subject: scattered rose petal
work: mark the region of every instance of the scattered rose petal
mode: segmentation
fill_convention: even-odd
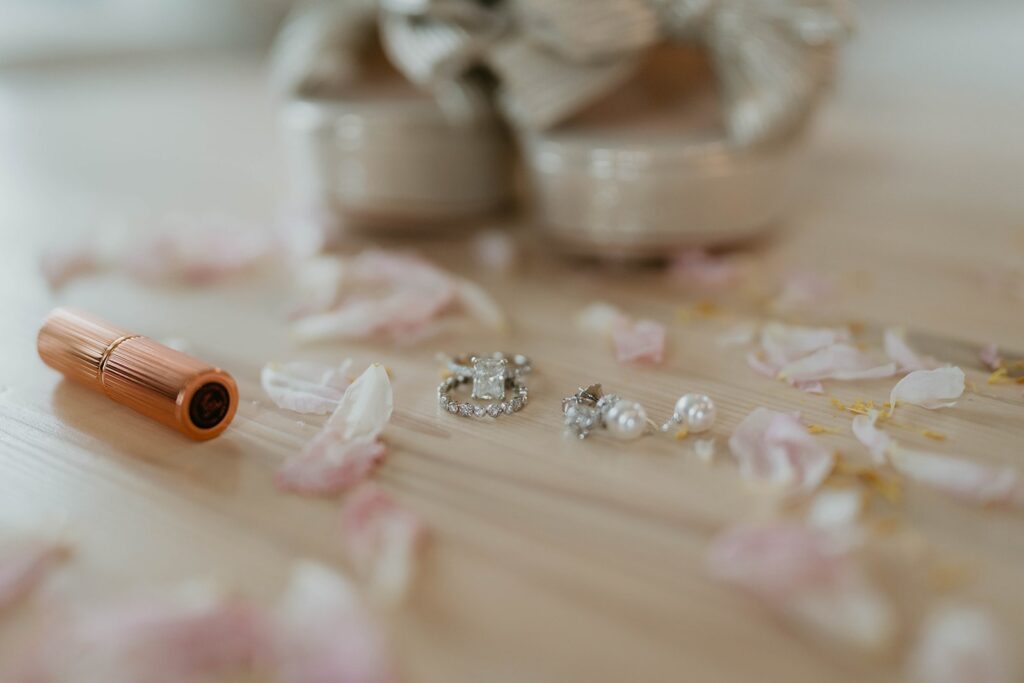
[[[342,432],[345,439],[366,438],[374,438],[379,434],[390,419],[393,409],[393,393],[386,369],[378,363],[373,363],[352,384],[347,387],[336,409],[329,419],[327,425]]]
[[[1011,683],[1017,679],[1013,674],[1007,644],[993,620],[983,612],[967,605],[944,604],[932,609],[926,618],[911,658],[910,667],[913,680],[922,683]]]
[[[514,268],[518,259],[518,249],[515,241],[507,231],[494,229],[481,232],[473,240],[473,249],[477,262],[484,270],[501,274],[507,273]]]
[[[772,302],[772,307],[779,311],[788,311],[811,308],[824,303],[830,299],[834,293],[834,285],[830,280],[815,272],[804,271],[790,274],[785,278],[780,292]]]
[[[766,358],[771,364],[780,367],[805,357],[815,352],[849,340],[850,336],[848,330],[841,328],[821,328],[800,326],[774,322],[764,325],[761,336],[761,344]]]
[[[895,618],[888,601],[868,579],[845,536],[793,522],[781,522],[763,526],[738,526],[724,532],[713,541],[708,558],[710,572],[717,579],[739,587],[812,634],[822,636],[843,644],[869,651],[878,650],[890,643],[895,633]]]
[[[994,342],[983,346],[979,353],[979,359],[986,368],[993,371],[1002,366],[1003,361],[999,353],[997,345]]]
[[[158,595],[123,597],[88,606],[81,606],[64,616],[41,640],[37,650],[29,654],[29,680],[39,683],[71,683],[79,681],[102,681],[109,683],[207,681],[214,677],[250,673],[256,669],[268,648],[268,630],[260,612],[239,601],[224,596],[207,584],[189,584],[173,591],[165,591]]]
[[[713,439],[697,439],[694,443],[694,452],[701,461],[707,464],[713,463],[716,451],[716,441]]]
[[[386,447],[376,439],[390,419],[393,409],[393,394],[386,370],[379,364],[372,364],[346,389],[325,426],[300,452],[286,461],[276,474],[275,483],[280,490],[309,495],[330,495],[346,490],[363,480],[386,455]]]
[[[417,553],[424,536],[423,526],[415,515],[401,507],[386,493],[377,486],[367,483],[356,490],[346,502],[342,510],[343,541],[349,556],[359,573],[369,581],[374,593],[383,600],[392,604],[399,603],[406,594],[415,574]]]
[[[960,368],[951,366],[930,370],[919,370],[910,373],[897,383],[890,394],[890,404],[894,406],[899,402],[913,404],[929,409],[934,409],[953,406],[962,395],[965,387],[965,376]]]
[[[816,488],[830,472],[834,464],[834,454],[819,441],[809,434],[797,416],[758,407],[739,424],[729,441],[730,450],[739,464],[741,477],[786,486],[798,492],[807,492]]]
[[[671,262],[669,268],[670,277],[686,285],[704,290],[714,290],[727,288],[736,284],[742,279],[743,271],[739,263],[734,260],[711,255],[700,249],[689,249],[678,254]]]
[[[663,361],[666,339],[666,331],[664,325],[652,320],[641,319],[634,322],[616,324],[612,330],[612,340],[617,361],[621,363],[636,362],[657,364]]]
[[[896,370],[894,363],[879,365],[868,355],[856,348],[847,344],[834,344],[781,367],[779,374],[779,378],[799,382],[805,382],[826,379],[849,380],[868,379],[892,376]]]
[[[969,503],[1015,507],[1024,507],[1024,482],[1019,472],[1011,467],[986,465],[963,458],[904,448],[894,443],[888,450],[890,462],[895,469],[909,479]]]
[[[337,339],[387,338],[399,343],[412,344],[443,330],[439,323],[460,310],[492,329],[505,329],[505,319],[498,306],[488,294],[476,285],[453,275],[418,257],[379,250],[367,250],[354,257],[341,259],[334,276],[322,267],[326,290],[320,294],[306,286],[306,300],[297,307],[301,317],[293,323],[293,334],[302,341],[319,341]]]
[[[150,282],[177,282],[189,284],[209,284],[242,273],[270,260],[274,252],[275,243],[272,238],[250,230],[228,229],[214,225],[208,229],[192,229],[159,233],[141,241],[129,249],[120,265],[131,275],[137,279]]]
[[[57,247],[45,250],[40,259],[40,269],[50,289],[57,290],[67,283],[79,277],[101,271],[105,267],[100,255],[91,243],[81,243],[68,246]]]
[[[863,510],[864,502],[864,497],[859,489],[852,487],[837,489],[826,489],[817,494],[811,504],[808,516],[808,521],[812,526],[828,529],[844,529],[852,526],[858,521]]]
[[[276,676],[273,680],[289,683],[390,683],[395,680],[393,667],[381,632],[360,603],[352,586],[343,576],[320,564],[304,561],[296,565],[274,620],[273,658]]]
[[[328,414],[335,410],[345,390],[349,384],[348,373],[352,363],[351,359],[346,359],[337,367],[310,361],[298,361],[286,363],[269,363],[261,370],[261,384],[263,389],[278,407],[295,412],[307,414]]]
[[[886,355],[897,364],[899,371],[905,371],[930,370],[943,365],[934,358],[919,355],[907,343],[904,330],[899,328],[887,328],[884,333],[884,347]]]
[[[70,552],[66,545],[50,542],[25,542],[0,549],[0,614],[38,586],[52,569],[67,557]]]
[[[332,495],[348,490],[365,479],[387,453],[386,445],[372,438],[347,439],[340,431],[328,427],[322,430],[297,454],[285,461],[274,477],[278,490],[306,495]]]
[[[586,333],[603,337],[610,336],[613,329],[620,325],[628,324],[629,318],[619,309],[609,304],[601,302],[596,302],[589,305],[576,316],[576,323],[580,330]]]
[[[879,415],[876,410],[870,410],[868,414],[855,416],[852,422],[852,430],[855,436],[863,445],[867,447],[877,464],[884,464],[887,460],[887,456],[892,443],[887,433],[875,426]]]

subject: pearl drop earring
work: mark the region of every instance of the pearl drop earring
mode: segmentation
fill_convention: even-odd
[[[668,431],[676,426],[681,426],[691,433],[700,433],[710,430],[714,423],[717,415],[717,410],[713,400],[707,395],[691,393],[681,396],[676,402],[672,418],[662,426],[662,431]]]

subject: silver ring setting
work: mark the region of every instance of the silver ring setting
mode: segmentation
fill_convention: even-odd
[[[528,391],[521,378],[532,371],[532,365],[526,356],[519,354],[510,355],[499,352],[485,355],[465,354],[447,359],[447,368],[452,374],[442,381],[438,388],[438,399],[440,407],[452,414],[466,417],[495,417],[520,411],[528,401]],[[471,385],[471,397],[475,402],[461,401],[451,395],[463,385]]]

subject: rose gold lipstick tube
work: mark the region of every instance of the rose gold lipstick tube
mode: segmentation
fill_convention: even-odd
[[[59,308],[50,313],[39,332],[37,340],[38,353],[44,362],[70,379],[88,386],[152,419],[178,430],[190,438],[203,441],[217,436],[231,423],[237,408],[237,387],[232,377],[222,370],[144,337],[114,326],[90,314],[72,309]]]

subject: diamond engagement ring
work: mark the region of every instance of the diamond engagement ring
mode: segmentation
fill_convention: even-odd
[[[507,355],[500,352],[487,355],[466,354],[446,360],[451,375],[442,381],[438,388],[438,400],[441,408],[451,413],[466,417],[494,417],[519,411],[525,406],[528,400],[528,392],[520,377],[532,371],[529,359],[522,355]],[[485,403],[461,401],[451,395],[463,385],[471,385],[471,398]]]

